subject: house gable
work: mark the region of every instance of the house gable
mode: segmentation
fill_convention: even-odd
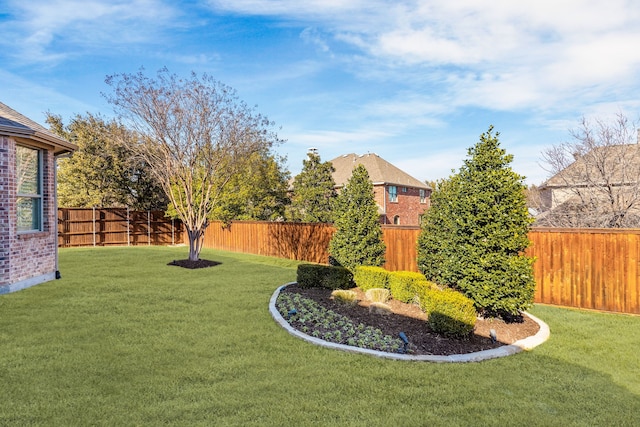
[[[635,186],[640,182],[640,144],[622,144],[597,147],[582,156],[576,155],[575,161],[561,171],[550,178],[539,187],[545,209],[552,209],[567,202],[576,197],[577,191],[589,191],[599,186],[621,188]]]

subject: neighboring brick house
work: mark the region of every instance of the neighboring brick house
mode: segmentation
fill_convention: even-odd
[[[331,160],[334,169],[333,178],[338,190],[344,186],[351,177],[353,169],[360,163],[366,168],[373,184],[375,197],[380,215],[381,224],[388,224],[414,226],[420,225],[420,217],[430,206],[431,187],[406,173],[380,157],[376,154],[347,154]]]
[[[12,292],[51,280],[59,277],[57,262],[57,209],[55,195],[55,179],[56,159],[60,156],[72,153],[76,146],[56,136],[48,130],[0,102],[0,294]]]

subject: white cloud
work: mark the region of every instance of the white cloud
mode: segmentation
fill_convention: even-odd
[[[329,45],[324,37],[316,28],[312,27],[306,27],[300,34],[300,38],[307,43],[315,46],[319,50],[326,53],[330,51]]]
[[[15,57],[21,61],[46,63],[59,61],[69,56],[77,55],[83,51],[107,46],[112,49],[125,45],[144,42],[157,42],[161,28],[176,25],[178,12],[161,0],[31,0],[27,1],[11,1],[7,11],[15,18],[3,27],[0,31],[12,36],[10,45],[5,39],[5,45],[15,50]],[[71,47],[65,48],[65,43]]]
[[[320,46],[326,51],[332,50],[332,43],[349,43],[371,59],[381,62],[398,64],[405,69],[398,73],[398,67],[386,67],[387,78],[406,79],[407,74],[448,72],[451,85],[443,91],[459,106],[470,105],[493,109],[536,108],[544,110],[569,102],[576,105],[611,93],[612,88],[629,87],[640,70],[640,27],[637,19],[640,15],[640,3],[626,0],[570,0],[556,1],[462,0],[451,2],[431,0],[383,1],[332,1],[316,0],[305,2],[290,0],[265,1],[259,0],[216,0],[210,2],[216,8],[239,13],[276,16],[313,24],[314,34],[323,33]],[[359,73],[369,77],[380,76],[381,71],[367,69],[372,61],[361,61]],[[620,89],[621,97],[629,90]]]
[[[380,131],[367,129],[365,130],[343,131],[319,130],[313,130],[302,133],[296,133],[288,135],[288,138],[294,143],[298,145],[303,145],[307,147],[313,147],[331,150],[338,149],[344,151],[345,149],[352,150],[357,147],[359,143],[365,143],[370,145],[373,142],[389,136],[389,135]]]

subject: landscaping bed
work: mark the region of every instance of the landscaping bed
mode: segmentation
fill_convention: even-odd
[[[385,336],[394,339],[396,344],[400,343],[401,351],[397,349],[397,345],[390,347],[389,340],[380,340],[379,348],[374,347],[378,344],[369,342],[369,347],[375,350],[404,352],[404,347],[399,339],[400,332],[404,332],[409,342],[407,349],[409,354],[418,355],[447,355],[464,354],[501,347],[536,334],[540,326],[526,315],[508,323],[500,319],[477,318],[474,333],[463,339],[449,338],[432,332],[426,321],[426,315],[416,304],[408,304],[395,300],[388,301],[392,313],[387,315],[369,312],[369,303],[362,292],[357,288],[351,289],[358,294],[357,304],[348,304],[331,298],[331,290],[323,288],[303,288],[294,283],[282,289],[281,296],[288,294],[297,294],[316,303],[325,309],[349,319],[356,326],[361,324],[379,331]],[[301,312],[288,316],[291,326],[311,336],[320,337],[328,336],[332,338],[337,335],[331,330],[336,325],[318,324],[311,326],[307,321],[304,325],[299,321]],[[342,342],[332,339],[328,340],[342,344],[353,345],[353,340],[348,343],[346,337],[340,337]],[[498,339],[494,342],[490,337],[490,332],[493,328]]]

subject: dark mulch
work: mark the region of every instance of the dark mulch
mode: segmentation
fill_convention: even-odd
[[[195,269],[211,267],[219,265],[220,263],[215,261],[199,259],[197,261],[193,261],[188,259],[181,260],[174,260],[166,265],[177,266],[189,269]]]
[[[539,329],[539,325],[527,316],[523,316],[516,321],[508,323],[500,319],[490,319],[478,318],[475,328],[474,333],[465,339],[458,339],[445,337],[432,332],[426,322],[426,315],[416,304],[406,304],[392,299],[388,304],[392,307],[393,314],[383,315],[370,312],[364,294],[357,288],[352,289],[358,293],[358,304],[352,305],[339,302],[331,298],[331,290],[320,288],[303,289],[297,285],[289,285],[281,292],[294,292],[311,299],[327,308],[350,318],[356,323],[360,323],[378,328],[387,335],[397,337],[400,332],[404,332],[408,338],[414,355],[444,355],[463,354],[495,348],[509,344],[537,333]],[[490,335],[490,329],[496,330],[497,342],[492,342]]]

